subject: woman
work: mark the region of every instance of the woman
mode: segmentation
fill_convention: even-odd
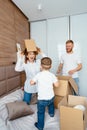
[[[18,54],[17,58],[17,62],[15,68],[15,70],[19,72],[24,71],[25,71],[26,76],[26,80],[24,86],[24,96],[23,101],[24,101],[28,104],[30,103],[31,99],[32,93],[36,93],[37,91],[37,87],[36,83],[35,86],[34,84],[32,88],[30,85],[30,81],[40,70],[40,59],[36,59],[36,57],[39,53],[40,55],[41,53],[42,57],[46,57],[45,56],[39,48],[37,48],[37,51],[27,51],[27,49],[24,49],[26,50],[22,53],[19,53],[18,51],[17,56]]]

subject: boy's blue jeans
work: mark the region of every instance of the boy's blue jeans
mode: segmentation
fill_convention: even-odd
[[[39,130],[43,130],[44,126],[45,110],[45,108],[48,107],[48,112],[51,117],[55,116],[54,115],[54,97],[50,100],[38,100],[37,106],[38,112],[37,113],[38,117],[37,115],[38,120],[37,125],[39,129]]]

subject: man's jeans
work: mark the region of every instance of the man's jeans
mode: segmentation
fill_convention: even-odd
[[[79,78],[73,78],[76,83],[78,87],[78,94],[76,94],[74,91],[74,95],[76,95],[76,96],[79,95]]]
[[[39,129],[39,130],[43,130],[44,126],[45,110],[45,108],[48,107],[48,112],[51,117],[55,116],[54,115],[54,97],[50,100],[38,100],[37,106],[38,112],[37,111],[38,119],[37,125]]]

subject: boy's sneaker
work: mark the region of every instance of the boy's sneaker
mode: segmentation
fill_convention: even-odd
[[[37,129],[39,130],[43,130],[43,128],[39,128],[38,125],[38,123],[36,121],[35,124],[34,124]]]
[[[50,114],[49,113],[50,117],[54,117],[54,114]]]

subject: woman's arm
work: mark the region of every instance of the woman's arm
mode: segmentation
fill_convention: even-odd
[[[41,49],[37,47],[38,55],[39,53],[42,57],[46,57],[46,56],[42,51]]]
[[[24,65],[23,67],[24,61],[24,55],[20,53],[22,52],[17,52],[17,60],[15,68],[15,72],[16,71],[20,72],[24,70]]]

